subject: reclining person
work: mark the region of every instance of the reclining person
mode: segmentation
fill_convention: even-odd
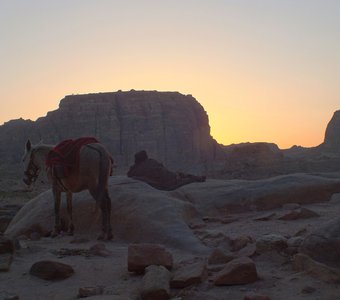
[[[194,182],[204,182],[206,178],[205,176],[198,176],[176,172],[169,171],[169,170],[156,160],[149,158],[145,150],[135,153],[135,164],[131,166],[127,174],[127,176],[147,183],[153,187],[162,190],[173,190],[181,186]]]

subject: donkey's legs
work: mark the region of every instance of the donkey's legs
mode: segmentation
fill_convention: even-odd
[[[96,202],[96,207],[99,206],[100,206],[101,211],[102,223],[102,231],[98,238],[98,240],[102,240],[106,237],[105,236],[107,229],[107,221],[106,223],[107,217],[107,202],[102,200],[106,199],[103,197],[103,193],[97,190],[98,189],[92,190],[91,188],[90,193],[95,200]]]
[[[72,214],[72,194],[71,192],[67,192],[66,196],[67,198],[67,203],[68,221],[68,233],[69,235],[73,235],[74,229],[73,219]]]
[[[57,187],[53,186],[54,203],[55,221],[55,227],[51,235],[53,237],[57,236],[60,232],[61,228],[60,215],[60,209],[61,197],[61,193],[59,189]]]
[[[111,200],[109,196],[108,190],[106,188],[105,192],[104,201],[106,201],[107,211],[106,220],[107,232],[106,230],[107,236],[107,240],[111,240],[113,237],[111,223]]]
[[[107,231],[107,200],[106,202],[104,196],[101,200],[100,198],[100,205],[102,216],[102,232],[98,239],[99,240],[105,239],[105,235]]]

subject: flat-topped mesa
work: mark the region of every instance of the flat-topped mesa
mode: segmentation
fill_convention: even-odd
[[[58,109],[49,113],[31,124],[30,131],[15,144],[21,147],[16,150],[21,156],[23,147],[26,138],[31,138],[35,143],[41,139],[46,143],[57,143],[65,139],[83,136],[95,136],[109,149],[119,168],[125,169],[133,163],[135,153],[141,150],[146,150],[150,156],[162,162],[169,168],[174,170],[203,172],[216,158],[222,152],[214,139],[210,136],[210,128],[207,114],[201,105],[190,95],[183,95],[177,92],[135,91],[125,92],[115,92],[80,95],[70,95],[61,100]],[[10,135],[14,136],[18,133],[13,129]],[[2,133],[0,129],[0,137],[3,138]]]
[[[326,129],[324,142],[322,145],[325,150],[332,152],[336,152],[340,154],[340,110],[336,111],[335,111],[332,118],[328,124]]]

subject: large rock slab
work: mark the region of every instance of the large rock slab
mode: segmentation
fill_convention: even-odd
[[[326,177],[319,175],[297,174],[290,175],[285,175],[259,180],[230,180],[226,181],[222,180],[208,180],[204,183],[187,185],[174,192],[174,195],[189,199],[194,204],[196,209],[203,215],[213,215],[215,216],[248,211],[253,209],[264,210],[281,207],[287,203],[295,203],[304,204],[330,201],[332,195],[340,191],[340,179],[336,178]]]
[[[194,252],[207,252],[206,248],[189,227],[190,224],[202,223],[202,217],[207,215],[224,217],[230,213],[257,209],[261,210],[276,207],[280,207],[286,203],[308,203],[328,200],[332,194],[338,192],[340,188],[340,180],[332,178],[302,174],[295,174],[263,180],[250,181],[242,180],[208,180],[202,183],[193,183],[182,187],[174,191],[168,192],[155,189],[145,183],[122,176],[112,176],[109,183],[109,192],[112,199],[112,217],[111,221],[115,238],[132,243],[157,243]],[[20,210],[11,222],[5,233],[12,236],[31,233],[33,228],[39,228],[43,232],[52,230],[54,226],[54,201],[51,191],[47,191],[29,202]],[[74,195],[73,208],[74,216],[75,234],[81,233],[96,236],[100,231],[101,218],[100,211],[95,215],[95,200],[85,191]],[[61,215],[67,217],[64,199]]]
[[[157,243],[194,252],[206,252],[206,247],[195,236],[187,224],[199,217],[193,205],[185,201],[170,196],[169,193],[157,190],[144,183],[122,176],[115,176],[110,178],[109,191],[112,201],[112,212],[111,221],[115,238],[132,243]],[[20,210],[6,230],[6,235],[17,236],[30,232],[30,228],[38,226],[46,230],[52,230],[54,226],[54,201],[51,191],[47,191],[29,202]],[[75,234],[86,234],[95,237],[100,232],[101,224],[101,216],[100,209],[95,215],[95,202],[87,191],[74,194],[73,209],[73,217],[75,228]],[[65,199],[61,211],[61,216],[67,217]]]

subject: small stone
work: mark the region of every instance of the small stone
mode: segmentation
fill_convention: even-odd
[[[256,253],[256,244],[254,243],[249,243],[243,248],[239,251],[237,253],[237,257],[251,257],[255,255]]]
[[[165,267],[161,266],[156,266],[152,265],[145,268],[145,274],[143,278],[143,282],[141,295],[143,300],[165,300],[169,299],[170,293],[170,278],[171,274]]]
[[[173,266],[173,259],[171,253],[166,250],[164,246],[157,244],[131,244],[128,248],[128,271],[133,272],[139,273],[143,273],[146,267],[153,265],[163,266],[170,270]]]
[[[239,220],[239,218],[234,216],[228,216],[221,219],[221,221],[222,224],[229,224],[235,222]]]
[[[208,260],[209,265],[210,264],[215,264],[213,265],[220,264],[225,264],[234,259],[235,259],[235,256],[231,253],[226,253],[222,250],[220,248],[216,248],[216,250],[215,248],[209,257]]]
[[[171,280],[170,284],[172,288],[184,288],[193,285],[198,284],[202,282],[207,278],[208,274],[206,266],[206,263],[201,261],[202,262],[198,262],[188,265],[184,266],[175,271],[172,279]]]
[[[296,254],[298,251],[299,247],[302,243],[304,239],[304,238],[299,236],[295,236],[289,239],[288,239],[287,243],[288,247],[287,248],[287,252],[291,255]]]
[[[79,288],[78,297],[79,298],[83,298],[98,295],[102,295],[104,291],[104,288],[101,286],[93,286],[91,287],[85,287]]]
[[[250,293],[251,294],[246,294],[244,298],[244,300],[270,300],[270,297],[265,295]]]
[[[9,295],[4,298],[2,299],[7,300],[19,300],[19,296],[17,295]]]
[[[245,247],[248,243],[253,242],[252,238],[248,236],[243,236],[236,238],[232,240],[231,241],[231,251],[235,252],[240,250]]]
[[[218,286],[223,285],[231,285],[246,284],[254,282],[258,279],[256,267],[254,262],[250,258],[246,257],[241,257],[243,258],[238,258],[233,260],[226,265],[224,269],[219,272],[216,276],[214,280],[214,284]]]
[[[287,239],[284,237],[280,235],[274,234],[269,234],[261,237],[257,239],[256,244],[256,252],[260,254],[263,253],[271,251],[280,251],[278,252],[285,250],[287,247]]]
[[[76,244],[85,243],[89,242],[89,239],[83,238],[75,238],[69,242],[72,244]]]
[[[254,220],[257,221],[268,221],[272,219],[276,216],[276,213],[268,213],[270,214],[265,214],[255,218]]]
[[[111,255],[113,253],[110,250],[106,249],[106,247],[104,243],[100,243],[93,245],[89,250],[90,254],[97,256],[107,257]]]
[[[313,293],[317,290],[313,287],[309,286],[305,286],[301,291],[303,293],[308,294]]]
[[[73,275],[74,271],[72,267],[66,264],[58,262],[52,261],[40,261],[33,264],[30,270],[30,274],[39,278],[47,280],[60,280],[65,279]]]
[[[301,208],[301,205],[297,203],[287,203],[283,205],[282,208],[288,210],[292,210]]]
[[[320,215],[313,211],[309,209],[305,208],[298,208],[300,209],[295,209],[288,212],[282,214],[278,219],[281,220],[288,220],[305,219],[310,218],[319,217]]]

